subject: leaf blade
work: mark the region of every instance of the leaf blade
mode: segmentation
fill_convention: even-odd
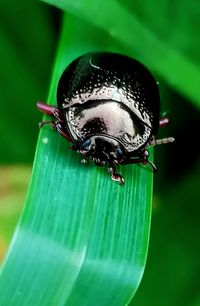
[[[122,187],[111,181],[105,170],[92,166],[81,166],[79,156],[66,148],[66,141],[48,128],[44,128],[41,132],[39,138],[31,183],[26,202],[26,206],[15,234],[7,257],[2,269],[0,279],[0,305],[7,305],[51,305],[93,305],[94,300],[101,298],[102,305],[106,305],[115,298],[115,305],[122,305],[130,300],[140,282],[146,259],[149,235],[152,192],[152,172],[139,166],[125,166],[120,169],[126,178],[126,184]],[[99,34],[98,30],[83,22],[80,27],[80,22],[66,14],[63,26],[63,32],[57,57],[49,99],[50,104],[54,102],[57,83],[60,73],[76,54],[71,51],[77,48],[78,52],[86,52],[93,44],[93,49],[99,49]],[[94,30],[93,36],[97,36],[97,43],[93,40],[89,45],[81,44],[85,34],[86,38]],[[72,31],[77,33],[76,38],[70,39]],[[110,49],[116,44],[110,41]]]

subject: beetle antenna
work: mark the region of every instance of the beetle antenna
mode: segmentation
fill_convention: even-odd
[[[173,137],[169,137],[167,138],[157,139],[153,138],[150,143],[150,146],[154,146],[164,144],[171,143],[175,141],[175,138]]]

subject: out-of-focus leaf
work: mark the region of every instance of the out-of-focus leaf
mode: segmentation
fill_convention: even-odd
[[[25,193],[27,189],[28,183],[31,173],[31,167],[26,165],[16,165],[12,166],[0,166],[0,179],[1,177],[0,184],[0,262],[3,257],[5,249],[8,247],[8,244],[11,239],[13,232],[20,214],[25,197]]]
[[[200,88],[199,84],[200,74],[200,57],[198,63],[193,60],[187,53],[183,51],[174,44],[175,36],[173,35],[172,39],[166,38],[159,33],[151,26],[151,22],[143,21],[142,16],[140,19],[132,12],[127,9],[124,4],[115,0],[101,0],[97,1],[89,0],[68,0],[64,1],[60,0],[43,0],[71,13],[80,18],[88,21],[104,30],[128,48],[131,55],[134,55],[150,67],[181,93],[190,98],[196,106],[200,107]],[[184,22],[182,27],[177,27],[176,37],[185,33]],[[186,15],[190,12],[196,13],[197,7],[200,13],[199,6],[195,5],[191,11],[185,9]],[[197,32],[200,24],[199,18],[194,20],[191,17],[194,23],[198,21]],[[150,18],[157,18],[156,9]],[[176,14],[172,19],[176,23]],[[175,11],[171,8],[173,12],[180,13],[178,9]],[[146,4],[141,4],[141,9]],[[166,1],[170,5],[172,2]],[[167,27],[167,31],[172,30]]]
[[[154,200],[156,208],[152,218],[152,223],[151,236],[148,259],[146,268],[142,283],[130,306],[146,306],[148,301],[148,306],[162,305],[163,306],[189,306],[193,305],[197,306],[200,299],[199,277],[200,267],[199,253],[200,247],[200,224],[199,220],[200,210],[200,194],[198,194],[200,177],[200,159],[191,173],[186,177],[181,179],[169,189],[169,181],[165,191],[162,195],[157,195]]]
[[[38,98],[42,99],[46,96],[50,70],[51,72],[54,46],[56,41],[56,29],[53,28],[49,7],[43,3],[40,3],[34,0],[26,1],[19,1],[16,5],[9,1],[4,0],[0,2],[0,19],[1,23],[0,32],[1,39],[0,46],[1,70],[0,71],[0,99],[1,103],[0,122],[0,132],[1,136],[0,151],[0,163],[21,163],[32,162],[37,134],[37,127],[36,123],[39,119],[39,115],[34,108],[35,102]]]

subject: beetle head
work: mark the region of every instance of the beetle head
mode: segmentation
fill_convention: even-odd
[[[106,164],[120,164],[121,160],[123,160],[123,159],[125,152],[123,145],[122,145],[115,139],[106,135],[99,135],[95,136],[92,136],[83,141],[83,142],[80,147],[79,151],[84,157],[92,159],[96,165],[102,166]]]

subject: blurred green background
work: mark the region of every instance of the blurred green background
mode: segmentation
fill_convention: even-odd
[[[173,145],[162,146],[155,148],[155,160],[159,170],[154,179],[154,194],[152,224],[149,252],[146,269],[143,279],[138,291],[131,304],[135,306],[183,306],[195,306],[200,305],[200,200],[199,192],[200,176],[199,105],[200,97],[197,101],[195,94],[189,98],[184,95],[185,87],[182,92],[157,73],[156,77],[159,81],[162,104],[162,113],[166,112],[172,120],[170,126],[161,131],[161,135],[175,137],[176,141]],[[41,2],[31,0],[14,3],[0,0],[0,6],[1,40],[0,44],[1,62],[0,76],[1,80],[0,93],[1,107],[0,120],[0,260],[2,261],[21,211],[26,193],[32,165],[38,132],[38,123],[41,119],[41,114],[36,111],[35,104],[37,100],[45,101],[47,96],[51,74],[61,26],[62,15],[60,11]],[[146,26],[162,41],[170,48],[172,47],[200,70],[200,45],[199,41],[200,15],[200,6],[199,1],[157,1],[149,0],[144,2],[127,0],[122,3],[128,10],[134,13],[140,22]],[[188,74],[186,86],[193,88],[193,75]],[[177,70],[171,70],[172,74],[178,77]],[[141,44],[138,48],[138,59],[140,54]]]

